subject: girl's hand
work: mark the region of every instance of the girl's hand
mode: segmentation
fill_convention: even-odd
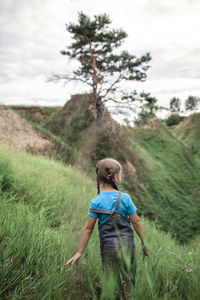
[[[82,255],[81,253],[77,252],[74,256],[65,263],[65,265],[70,265],[73,264],[71,265],[76,264],[77,265],[79,261],[79,260]]]
[[[144,244],[142,244],[143,258],[146,256],[148,256],[150,252],[150,250],[147,250]]]

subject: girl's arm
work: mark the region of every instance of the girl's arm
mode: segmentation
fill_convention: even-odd
[[[141,241],[142,245],[143,255],[146,256],[148,255],[150,251],[146,249],[146,247],[144,241],[146,239],[144,231],[142,225],[138,216],[137,217],[137,213],[135,213],[129,216],[132,224],[137,234]]]
[[[81,239],[79,248],[77,253],[70,259],[64,264],[66,265],[74,264],[78,264],[80,258],[84,252],[85,249],[91,236],[97,219],[93,217],[89,216],[88,219],[88,220],[83,230]]]

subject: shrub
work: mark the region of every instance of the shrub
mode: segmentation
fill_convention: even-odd
[[[180,123],[180,122],[185,118],[177,114],[171,114],[166,120],[166,125],[169,126],[176,125]]]

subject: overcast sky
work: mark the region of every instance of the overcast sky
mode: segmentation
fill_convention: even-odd
[[[45,79],[53,73],[67,73],[73,69],[74,64],[68,62],[66,57],[59,53],[70,43],[70,35],[66,30],[65,24],[71,22],[77,22],[78,12],[82,11],[92,17],[94,14],[107,13],[112,21],[111,28],[123,28],[129,36],[122,47],[139,56],[149,51],[152,56],[151,66],[145,83],[132,83],[131,87],[136,90],[149,92],[159,100],[159,104],[168,107],[170,99],[174,96],[180,97],[184,101],[188,95],[200,96],[200,40],[199,36],[200,20],[200,0],[170,0],[166,1],[156,0],[103,0],[99,1],[89,0],[0,0],[0,104],[50,105],[63,105],[69,99],[71,94],[79,93],[84,91],[82,86],[73,84],[53,83],[47,83]]]

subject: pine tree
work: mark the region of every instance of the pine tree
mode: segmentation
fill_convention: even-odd
[[[136,99],[136,92],[124,93],[123,84],[126,81],[145,81],[147,76],[146,73],[149,67],[149,63],[151,59],[150,53],[147,53],[138,58],[127,51],[123,51],[119,53],[118,49],[122,44],[127,35],[125,31],[121,29],[117,30],[109,28],[111,21],[108,15],[104,14],[100,15],[95,15],[93,19],[82,12],[80,12],[78,18],[78,23],[76,24],[72,23],[66,24],[66,29],[72,36],[73,41],[71,45],[67,46],[67,50],[62,50],[60,54],[68,56],[71,59],[76,59],[79,63],[79,67],[70,74],[64,75],[54,74],[52,80],[56,81],[62,79],[80,81],[90,86],[93,94],[97,115],[97,122],[100,127],[103,119],[103,103],[110,100],[117,104],[125,103],[128,104],[133,103]]]
[[[141,110],[138,115],[138,117],[135,121],[135,124],[145,123],[148,119],[150,119],[154,117],[156,117],[156,113],[160,107],[160,106],[157,105],[157,99],[154,97],[149,93],[142,92],[141,94],[140,92],[140,102],[142,102]]]
[[[190,110],[193,111],[197,110],[198,106],[200,103],[200,98],[195,96],[188,96],[188,97],[185,102],[185,106],[186,110]]]
[[[179,99],[180,98],[174,97],[170,100],[170,110],[173,112],[180,112],[181,102],[181,100]]]

